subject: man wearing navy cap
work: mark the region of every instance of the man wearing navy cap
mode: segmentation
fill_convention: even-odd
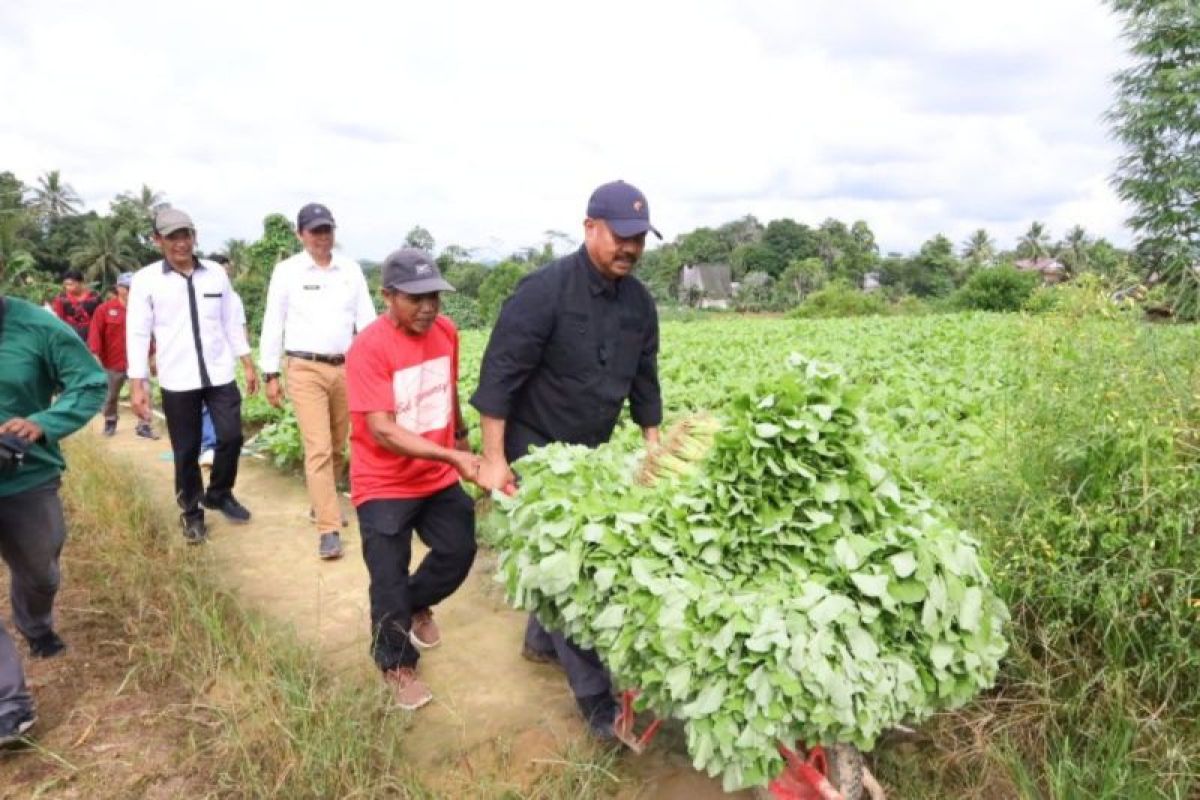
[[[477,483],[489,489],[501,489],[514,479],[509,464],[535,448],[556,441],[595,447],[609,439],[626,402],[648,445],[658,441],[662,410],[657,364],[659,337],[656,309],[648,290],[631,273],[644,249],[647,231],[662,236],[650,223],[647,199],[637,188],[620,180],[597,187],[589,200],[584,225],[585,243],[577,252],[556,260],[523,279],[503,306],[482,362],[479,386],[470,401],[481,414],[484,462]],[[592,735],[610,739],[617,708],[608,674],[594,651],[579,648],[559,633],[546,631],[532,615],[527,626],[523,655],[530,660],[561,664]]]

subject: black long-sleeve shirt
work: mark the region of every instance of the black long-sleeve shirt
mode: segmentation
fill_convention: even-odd
[[[548,440],[595,446],[609,439],[627,398],[633,420],[641,427],[659,426],[662,418],[661,394],[657,371],[659,333],[656,309],[648,290],[634,276],[611,281],[601,277],[582,246],[576,253],[556,260],[524,278],[504,305],[490,337],[481,368],[479,386],[469,402],[483,414],[521,424]]]

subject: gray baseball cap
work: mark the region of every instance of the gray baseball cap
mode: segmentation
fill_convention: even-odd
[[[120,273],[116,281],[116,286],[130,287],[133,279],[133,272],[124,272]]]
[[[167,236],[179,230],[186,229],[195,232],[195,227],[189,215],[179,209],[167,208],[158,212],[154,220],[154,232],[161,236]]]
[[[443,279],[431,254],[418,248],[402,248],[388,255],[381,266],[381,285],[385,288],[403,292],[407,294],[422,294],[441,291],[456,291],[453,286]]]

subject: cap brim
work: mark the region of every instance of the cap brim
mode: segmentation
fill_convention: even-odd
[[[442,278],[429,278],[425,279],[413,281],[402,284],[389,284],[388,288],[408,294],[424,294],[437,291],[443,291],[456,292],[456,289]]]
[[[307,232],[317,227],[327,226],[333,228],[337,226],[332,218],[318,218],[308,222],[302,227],[302,231]]]
[[[625,238],[631,237],[643,234],[647,232],[652,232],[655,236],[661,240],[662,236],[657,229],[652,226],[648,220],[642,219],[631,219],[617,220],[609,219],[605,221],[613,232],[619,236]]]

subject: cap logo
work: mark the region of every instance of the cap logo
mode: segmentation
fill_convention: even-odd
[[[643,204],[642,200],[639,199],[634,201],[633,206],[634,210],[638,212],[642,212]]]
[[[430,264],[421,263],[416,266],[416,271],[415,269],[417,275],[428,275],[433,270]]]

